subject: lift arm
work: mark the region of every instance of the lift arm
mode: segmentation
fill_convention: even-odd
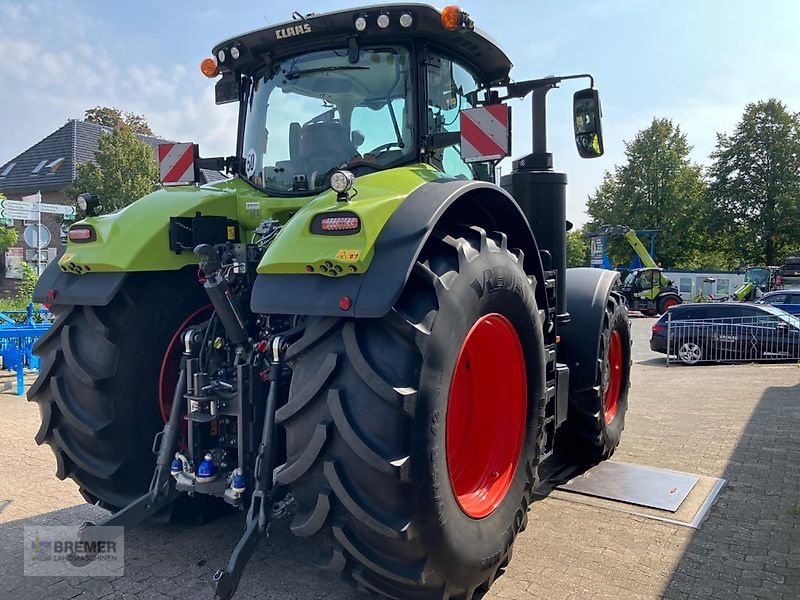
[[[644,245],[638,237],[635,231],[629,227],[625,226],[604,226],[600,232],[608,236],[615,235],[619,235],[625,238],[642,261],[645,268],[658,268],[654,260]]]

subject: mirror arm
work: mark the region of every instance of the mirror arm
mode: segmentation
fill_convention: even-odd
[[[514,98],[523,98],[532,92],[540,88],[546,88],[550,89],[557,86],[561,81],[588,78],[590,81],[590,87],[594,88],[594,80],[591,74],[586,73],[566,76],[554,76],[538,79],[510,83],[506,85],[507,91],[507,95],[499,99],[501,101]]]
[[[565,76],[553,76],[537,79],[510,83],[506,84],[507,95],[497,99],[503,101],[508,99],[523,98],[532,92],[532,155],[538,155],[543,156],[547,155],[546,110],[546,94],[552,89],[557,87],[562,81],[586,78],[590,79],[590,87],[594,88],[594,80],[592,74],[585,73]]]

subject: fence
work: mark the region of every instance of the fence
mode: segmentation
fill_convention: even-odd
[[[682,320],[676,319],[668,311],[666,351],[668,366],[670,362],[681,362],[685,364],[695,364],[703,362],[783,361],[800,360],[800,318],[787,314],[767,314],[753,316]]]
[[[16,371],[16,395],[24,395],[24,379],[25,369],[39,369],[39,359],[32,352],[32,348],[38,338],[50,328],[52,315],[45,309],[35,309],[30,303],[25,311],[5,311],[0,314],[0,356],[2,360],[3,369]],[[0,391],[6,391],[7,387]]]

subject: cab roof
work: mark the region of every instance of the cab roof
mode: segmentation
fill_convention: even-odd
[[[376,43],[400,43],[415,39],[430,41],[448,51],[468,65],[488,84],[499,84],[507,82],[512,64],[506,54],[487,36],[475,27],[467,16],[462,27],[454,31],[446,30],[441,23],[441,11],[429,5],[404,3],[373,6],[303,16],[296,14],[293,20],[233,37],[215,46],[213,52],[221,72],[247,73],[263,65],[265,60],[278,61],[297,54],[336,47],[348,47],[353,39],[357,45],[372,45]],[[412,21],[410,28],[400,25],[400,16],[410,14]],[[387,15],[390,23],[385,29],[376,24],[380,15]],[[368,24],[363,31],[356,30],[355,21],[362,16]],[[234,47],[239,58],[234,59],[230,52]]]

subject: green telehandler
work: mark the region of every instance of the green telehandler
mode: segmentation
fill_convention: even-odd
[[[524,527],[540,464],[552,456],[557,443],[576,463],[591,464],[609,457],[618,445],[626,414],[631,358],[628,314],[615,271],[566,268],[566,175],[554,171],[546,143],[545,95],[564,81],[588,77],[591,86],[574,93],[572,116],[578,153],[587,159],[603,155],[599,97],[589,74],[512,81],[510,59],[455,5],[441,10],[418,4],[389,4],[303,16],[225,40],[200,67],[205,75],[216,79],[216,103],[238,102],[239,120],[235,157],[201,159],[194,144],[165,145],[158,150],[164,187],[113,214],[101,214],[102,199],[88,192],[78,200],[87,217],[69,227],[66,251],[39,279],[34,298],[49,304],[57,320],[35,348],[43,366],[27,397],[38,404],[43,422],[36,438],[55,452],[58,478],[73,478],[86,500],[112,511],[100,525],[132,526],[154,516],[206,515],[224,507],[243,511],[246,528],[229,561],[213,578],[216,598],[230,598],[271,519],[290,518],[291,532],[331,551],[329,567],[365,590],[390,598],[470,600],[489,587],[510,559],[515,537]],[[494,165],[510,151],[510,108],[503,100],[532,96],[533,151],[513,162],[513,171],[494,182]],[[232,178],[199,187],[194,181],[199,168],[225,168]],[[87,524],[79,532],[85,541],[101,539],[104,528]]]
[[[626,226],[611,226],[607,225],[600,228],[600,233],[609,236],[622,236],[630,245],[640,258],[644,267],[630,271],[622,282],[619,291],[625,298],[629,308],[652,316],[666,312],[671,307],[682,303],[682,299],[672,281],[668,279],[652,257],[633,229]]]

